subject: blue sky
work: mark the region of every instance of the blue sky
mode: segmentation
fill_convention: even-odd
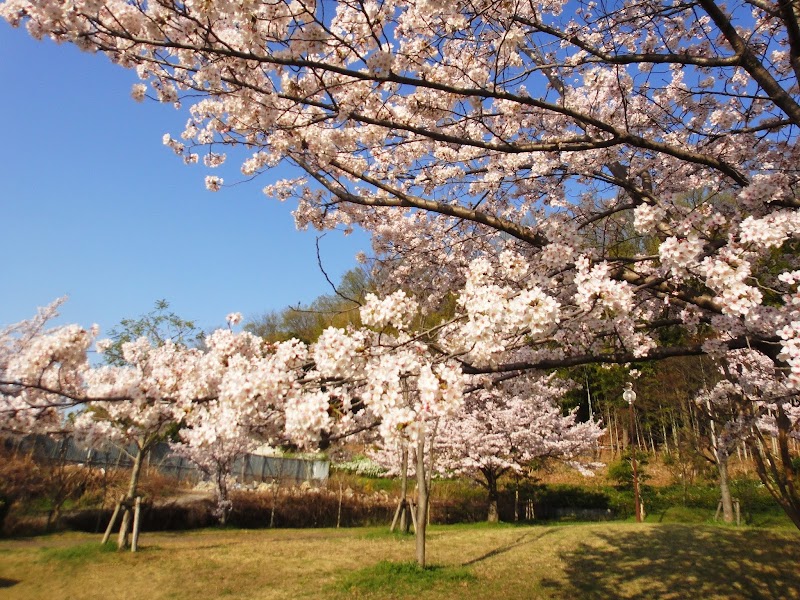
[[[294,207],[264,197],[261,187],[288,174],[276,169],[257,180],[212,194],[204,189],[205,167],[184,165],[161,141],[164,132],[179,136],[186,117],[173,108],[153,102],[136,103],[129,97],[135,74],[112,65],[104,56],[82,53],[75,48],[36,40],[0,21],[0,114],[4,115],[0,162],[0,326],[31,316],[37,307],[67,293],[70,298],[62,310],[60,322],[98,323],[105,332],[123,318],[148,313],[157,299],[166,298],[175,312],[207,329],[224,324],[225,314],[236,310],[247,316],[310,300],[330,290],[317,266],[314,231],[297,232],[290,212]],[[320,241],[324,266],[334,280],[355,264],[355,252],[370,249],[366,235],[330,232]]]

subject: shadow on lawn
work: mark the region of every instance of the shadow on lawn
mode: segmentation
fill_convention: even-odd
[[[594,537],[606,547],[599,548],[589,541],[559,556],[565,563],[564,571],[566,581],[543,580],[542,585],[553,593],[553,598],[613,599],[653,598],[664,599],[700,598],[733,599],[800,599],[800,570],[798,564],[797,540],[790,534],[763,531],[674,525],[665,525],[657,528],[635,531],[597,532]]]
[[[529,532],[522,535],[510,543],[492,550],[478,557],[462,563],[462,566],[470,566],[488,559],[505,553],[519,547],[539,541],[543,537],[555,531],[551,529],[535,535]]]

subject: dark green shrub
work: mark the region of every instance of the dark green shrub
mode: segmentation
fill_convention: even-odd
[[[731,490],[733,497],[738,499],[741,504],[741,510],[748,513],[759,512],[769,512],[779,510],[780,507],[763,484],[759,480],[742,478],[736,478],[731,483]]]
[[[623,455],[622,459],[609,464],[607,474],[608,479],[615,483],[616,486],[621,489],[633,489],[633,470],[630,458],[630,452],[626,451]],[[650,478],[646,471],[649,460],[647,453],[637,451],[635,455],[637,462],[637,475],[640,487]]]
[[[532,501],[534,506],[534,516],[536,520],[543,519],[572,520],[604,520],[615,517],[616,512],[605,489],[589,488],[573,485],[539,485],[527,486],[521,494],[522,502]]]

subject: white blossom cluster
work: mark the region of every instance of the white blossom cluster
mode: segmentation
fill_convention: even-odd
[[[658,226],[665,220],[666,212],[664,208],[660,206],[652,206],[648,204],[639,204],[634,210],[634,228],[636,232],[643,235],[655,232]]]
[[[390,326],[399,329],[404,329],[410,326],[419,309],[418,302],[401,290],[399,290],[382,299],[371,293],[366,295],[364,305],[360,308],[361,320],[365,325],[380,328]]]
[[[664,270],[670,272],[673,276],[681,278],[687,275],[692,267],[696,267],[698,259],[703,255],[703,241],[696,235],[692,234],[685,238],[670,237],[663,241],[659,247],[659,253]]]
[[[577,289],[575,295],[575,302],[582,310],[588,313],[594,311],[597,306],[618,316],[626,315],[630,310],[633,304],[633,292],[630,285],[623,281],[619,281],[611,278],[609,265],[605,263],[591,265],[587,256],[580,256],[576,262],[575,284]]]
[[[363,367],[363,358],[359,357],[366,351],[366,333],[358,331],[349,333],[342,329],[330,327],[324,330],[313,347],[312,356],[316,369],[323,378],[339,378],[343,379],[356,376]]]
[[[522,335],[526,335],[536,338],[547,334],[560,321],[560,304],[537,286],[520,288],[495,282],[492,264],[486,258],[479,258],[470,263],[463,292],[458,299],[458,304],[464,309],[465,319],[448,341],[451,348],[462,348],[477,362],[485,362],[506,349],[507,343]],[[505,253],[503,269],[505,275],[519,277],[527,270],[520,258]]]
[[[758,288],[749,284],[748,280],[751,276],[750,263],[737,257],[729,252],[720,252],[720,258],[706,257],[700,266],[699,270],[705,277],[707,286],[716,292],[724,313],[739,316],[744,316],[761,303],[763,296]]]

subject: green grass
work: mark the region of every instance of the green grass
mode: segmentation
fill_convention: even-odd
[[[112,554],[117,552],[117,546],[113,543],[102,544],[96,541],[73,545],[50,547],[45,546],[40,549],[41,555],[40,560],[44,562],[55,561],[74,563],[86,563],[98,560],[105,554]]]
[[[467,567],[433,565],[423,568],[414,562],[402,562],[380,561],[374,565],[344,574],[341,580],[333,587],[353,594],[357,594],[361,597],[392,598],[414,597],[425,591],[436,589],[442,594],[446,588],[458,587],[462,589],[476,581],[475,575]]]
[[[5,600],[106,600],[110,597],[123,597],[127,600],[215,600],[221,598],[256,600],[346,600],[350,599],[479,600],[612,600],[701,598],[705,600],[800,599],[800,570],[797,566],[798,531],[794,529],[675,524],[614,522],[606,523],[523,526],[505,525],[433,526],[429,529],[428,560],[436,567],[422,570],[413,563],[415,548],[413,536],[387,535],[388,527],[360,529],[208,530],[173,533],[146,533],[141,536],[142,553],[117,552],[99,545],[100,535],[72,533],[0,541],[0,596]]]

